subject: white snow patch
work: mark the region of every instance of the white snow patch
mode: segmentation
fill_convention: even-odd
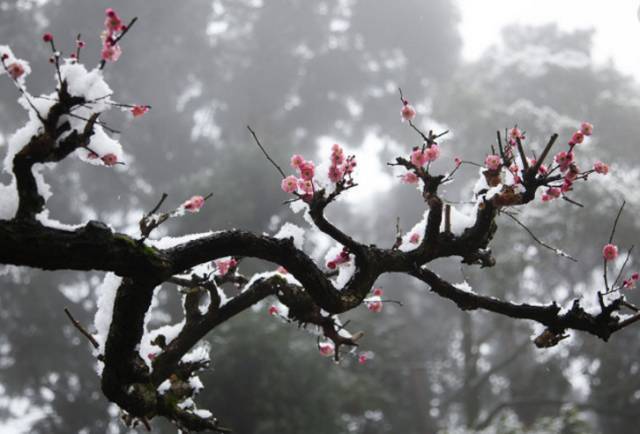
[[[158,239],[149,239],[145,240],[145,244],[146,244],[159,249],[166,249],[174,247],[187,242],[210,236],[215,234],[220,231],[209,231],[202,233],[188,234],[183,236],[175,237],[169,237],[169,236]]]
[[[212,413],[209,411],[205,409],[195,409],[197,410],[193,410],[193,414],[201,418],[206,419],[207,419],[212,417]]]
[[[158,393],[163,394],[165,394],[170,389],[171,385],[170,381],[167,379],[160,384],[157,389]]]
[[[165,343],[168,345],[177,337],[182,330],[185,324],[184,320],[176,324],[163,326],[151,331],[146,330],[140,342],[139,355],[151,369],[151,360],[149,356],[151,354],[156,354],[162,351],[160,348],[152,343],[159,335],[163,335],[165,338]]]
[[[304,242],[305,230],[296,225],[288,222],[287,221],[273,237],[280,239],[285,239],[292,238],[295,248],[302,249]]]
[[[110,272],[106,274],[103,281],[96,290],[98,294],[97,309],[94,319],[94,324],[96,331],[95,338],[99,345],[98,352],[103,352],[112,319],[113,309],[117,291],[122,282],[122,278]]]
[[[194,389],[195,393],[197,393],[204,388],[204,386],[202,382],[198,376],[192,376],[189,380],[188,382],[190,387]]]

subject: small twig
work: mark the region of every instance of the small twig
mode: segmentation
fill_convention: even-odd
[[[400,96],[401,101],[403,104],[407,101],[404,98],[402,90],[399,86],[398,88]]]
[[[79,32],[76,37],[76,61],[79,62],[80,60],[80,56],[81,48],[80,44],[81,40],[81,35]]]
[[[105,124],[104,122],[100,121],[96,121],[95,123],[99,125],[103,128],[112,133],[116,134],[120,134],[120,131],[114,129]],[[74,118],[85,121],[89,121],[89,119],[75,114],[70,112],[67,115]]]
[[[615,219],[609,239],[609,243],[612,243],[619,219],[624,208],[626,204],[626,201],[623,201],[623,202],[619,209]]]
[[[402,231],[400,225],[400,218],[398,215],[396,218],[396,228],[395,226],[396,232],[396,238],[394,243],[392,247],[392,250],[397,250],[400,246],[402,243]]]
[[[627,320],[622,321],[614,327],[613,328],[614,331],[617,331],[640,320],[640,313],[635,315],[631,317],[626,319]]]
[[[389,303],[396,304],[401,307],[403,307],[404,306],[402,302],[398,300],[388,299],[381,299],[380,302],[385,303]]]
[[[624,261],[621,268],[620,269],[618,274],[612,285],[612,288],[616,288],[618,282],[621,277],[628,262],[630,258],[630,256],[634,248],[633,244],[628,251]]]
[[[623,299],[621,302],[621,304],[625,306],[631,310],[635,312],[640,312],[640,310],[639,308]]]
[[[529,168],[529,164],[526,156],[524,150],[524,148],[521,141],[519,137],[517,137],[516,140],[518,151],[520,155],[523,166],[523,170],[526,174]]]
[[[539,170],[551,149],[558,137],[558,134],[554,133],[550,138],[549,142],[548,142],[540,156],[536,161],[536,163],[533,167],[532,172],[535,176]]]
[[[500,156],[506,164],[506,162],[507,160],[504,153],[504,150],[502,142],[501,135],[499,130],[496,131],[498,145],[500,154]]]
[[[4,69],[9,76],[12,80],[19,91],[22,94],[29,105],[34,111],[39,120],[44,124],[46,122],[31,100],[29,95],[16,78],[14,78],[9,71],[4,58],[1,62]]]
[[[153,214],[158,211],[158,210],[166,199],[167,199],[168,195],[167,193],[163,192],[161,198],[154,208],[147,214],[147,217],[151,216]]]
[[[99,349],[99,345],[95,338],[73,317],[68,308],[64,307],[64,311],[74,327],[82,334],[88,339],[95,349]]]
[[[49,42],[52,51],[54,62],[55,67],[58,78],[60,84],[59,95],[62,90],[63,84],[63,82],[60,69],[60,52],[58,52],[55,46],[55,41],[52,37]]]
[[[444,208],[445,220],[445,232],[450,234],[451,230],[451,205],[447,204],[446,203]]]
[[[626,203],[627,202],[623,200],[622,204],[619,209],[614,221],[609,239],[608,238],[608,243],[611,244],[613,240],[619,219]],[[607,269],[607,259],[603,257],[603,278],[606,290],[606,294],[607,293],[611,292],[608,282]],[[626,265],[626,259],[625,262]],[[614,285],[615,287],[615,282]]]
[[[423,133],[420,129],[415,126],[411,120],[408,120],[408,124],[421,136],[426,144],[430,147],[433,141],[433,140]]]
[[[247,124],[247,128],[253,136],[254,140],[260,149],[268,160],[278,171],[281,175],[283,179],[286,178],[286,175],[280,166],[271,158],[262,145],[253,129],[248,125]]]
[[[547,244],[539,239],[528,227],[513,215],[510,213],[505,211],[504,214],[511,218],[513,220],[527,232],[537,243],[546,248],[554,252],[556,255],[567,258],[574,262],[579,262],[575,258],[563,251]]]
[[[584,205],[572,199],[571,199],[565,195],[561,195],[562,199],[572,204],[581,208],[585,207],[584,206]]]

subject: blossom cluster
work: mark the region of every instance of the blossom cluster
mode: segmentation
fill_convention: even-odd
[[[290,163],[291,167],[297,170],[298,176],[294,175],[290,175],[284,178],[281,182],[281,187],[284,192],[289,193],[302,195],[306,200],[312,197],[315,191],[314,179],[316,167],[312,161],[307,161],[300,154],[296,154],[291,157]],[[346,156],[342,147],[338,144],[334,144],[331,149],[331,154],[330,158],[331,164],[328,170],[328,179],[335,184],[342,184],[348,186],[353,186],[352,174],[357,164],[355,160],[355,156]]]
[[[111,7],[105,10],[106,19],[104,24],[105,28],[101,35],[102,45],[101,58],[105,61],[113,62],[117,61],[122,53],[122,49],[118,43],[120,37],[127,29],[118,14]]]
[[[344,151],[341,146],[337,144],[333,144],[330,160],[332,161],[328,172],[328,176],[331,182],[336,183],[343,181],[346,178],[351,183],[351,175],[356,166],[355,156],[345,157]]]
[[[562,184],[550,186],[542,196],[542,201],[546,202],[559,197],[563,194],[572,190],[574,182],[579,179],[587,179],[588,175],[593,172],[605,175],[608,173],[609,169],[608,165],[598,160],[590,171],[581,172],[575,161],[575,150],[576,146],[583,143],[586,137],[591,136],[593,132],[593,125],[587,122],[583,122],[578,130],[573,133],[568,143],[568,150],[558,152],[554,157],[555,166],[550,171],[560,170],[562,177]]]
[[[300,155],[297,154],[292,156],[291,161],[291,167],[298,171],[298,177],[291,175],[284,178],[281,183],[282,190],[288,193],[299,193],[305,196],[309,196],[313,195],[314,189],[313,178],[315,175],[315,164],[311,161],[307,161]]]
[[[218,271],[218,276],[223,276],[227,275],[229,271],[237,267],[238,263],[237,259],[233,258],[226,259],[220,259],[215,261],[215,264]]]
[[[622,282],[622,287],[627,289],[631,289],[635,288],[637,283],[640,279],[640,275],[638,272],[634,272],[626,279]]]
[[[575,161],[575,147],[584,142],[585,138],[593,134],[593,125],[587,122],[583,122],[578,130],[573,133],[568,143],[568,150],[559,151],[553,158],[554,165],[550,168],[543,164],[539,164],[537,174],[546,178],[554,172],[559,171],[559,175],[551,177],[541,198],[543,202],[547,202],[559,198],[564,194],[572,190],[574,182],[580,179],[586,180],[589,174],[594,173],[606,175],[609,170],[608,165],[600,161],[595,162],[591,170],[581,172]],[[525,133],[516,126],[509,131],[504,149],[501,149],[501,155],[493,154],[488,154],[483,162],[488,174],[498,175],[503,167],[507,167],[513,178],[513,185],[521,184],[523,167],[520,167],[514,156],[518,145],[526,138]],[[533,158],[526,158],[529,168],[537,165],[537,160]]]
[[[346,263],[350,261],[350,258],[349,251],[345,246],[333,259],[329,260],[326,264],[328,268],[333,270],[337,268],[337,266]]]
[[[410,160],[413,165],[417,167],[422,167],[428,163],[435,161],[440,155],[440,149],[438,145],[434,143],[429,146],[423,147],[414,147],[410,157]]]

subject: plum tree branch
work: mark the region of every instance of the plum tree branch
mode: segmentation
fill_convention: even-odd
[[[579,330],[606,340],[614,333],[640,320],[639,312],[622,321],[615,312],[631,305],[621,296],[606,304],[601,296],[602,311],[596,315],[585,311],[577,300],[564,312],[555,302],[537,305],[501,300],[456,287],[425,267],[438,258],[459,257],[463,263],[493,266],[495,262],[489,246],[497,229],[496,216],[506,207],[525,205],[535,199],[537,189],[564,178],[560,175],[537,174],[558,136],[553,134],[537,162],[530,167],[520,137],[516,141],[524,172],[521,185],[503,185],[502,169],[512,145],[504,147],[498,133],[502,162],[499,168],[480,171],[489,187],[477,193],[474,221],[459,232],[448,204],[443,218],[443,201],[437,192],[452,176],[434,175],[429,164],[398,156],[392,165],[406,168],[416,182],[422,182],[422,199],[428,211],[422,240],[415,249],[403,252],[399,227],[394,247],[386,249],[360,242],[325,218],[326,208],[343,192],[356,186],[351,176],[355,163],[353,155],[346,158],[334,149],[334,188],[314,185],[312,172],[299,181],[312,183],[303,196],[295,187],[291,193],[308,205],[309,216],[318,229],[344,247],[344,256],[354,261],[354,272],[340,288],[332,279],[336,273],[329,273],[289,238],[285,239],[238,230],[220,231],[164,249],[155,248],[146,239],[153,229],[175,213],[154,217],[167,195],[141,221],[141,239],[114,232],[102,222],[92,221],[71,231],[44,226],[36,217],[46,205],[32,168],[37,164],[61,161],[79,148],[86,148],[98,124],[99,112],[88,116],[82,129],[73,129],[69,120],[75,107],[91,108],[85,97],[69,95],[68,84],[59,74],[58,98],[46,114],[36,113],[42,126],[13,156],[12,165],[19,201],[14,218],[0,221],[0,263],[54,270],[110,271],[122,278],[115,295],[108,334],[99,359],[103,362],[102,389],[106,397],[120,406],[130,419],[145,423],[157,415],[167,417],[182,429],[227,432],[213,417],[202,417],[177,405],[197,393],[189,381],[196,372],[206,367],[209,362],[184,358],[210,331],[269,296],[275,297],[290,310],[286,320],[315,325],[334,346],[334,357],[338,361],[340,346],[356,346],[363,333],[347,334],[335,315],[370,302],[367,298],[379,276],[388,273],[405,273],[428,285],[432,292],[455,303],[462,310],[483,310],[508,317],[538,322],[547,328],[534,342],[540,347],[553,346],[563,339],[567,330]],[[153,341],[161,350],[151,356],[139,353],[146,332],[145,319],[151,308],[154,293],[164,281],[183,286],[185,319],[177,335]],[[247,278],[237,273],[237,261],[243,258],[257,258],[284,267],[295,281],[275,272],[267,276]],[[424,133],[411,122],[416,110],[409,110],[408,123],[425,140],[421,150],[438,151],[436,140],[444,134]],[[234,283],[240,292],[225,303],[219,290],[224,283]],[[283,169],[270,157],[251,128],[246,127],[269,162],[286,178]],[[213,272],[199,276],[195,267],[217,261]],[[136,21],[135,17],[112,43],[116,45]],[[221,261],[230,256],[235,262],[222,273]],[[91,337],[66,310],[71,321],[87,338]],[[208,291],[210,301],[203,311],[201,301]],[[159,387],[168,381],[170,387],[161,392]],[[499,191],[488,192],[489,188],[502,185]],[[620,208],[613,231],[622,212]],[[400,89],[401,101],[407,104]]]

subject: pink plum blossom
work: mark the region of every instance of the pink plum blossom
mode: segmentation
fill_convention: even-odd
[[[104,61],[115,62],[118,60],[122,53],[122,51],[119,45],[114,45],[104,44],[101,53],[101,57]]]
[[[298,180],[295,176],[291,175],[282,180],[281,185],[282,190],[287,193],[292,193],[296,191],[297,189],[298,184]]]
[[[414,107],[406,102],[405,102],[401,111],[402,120],[405,121],[411,121],[415,118],[416,114],[416,111]]]
[[[300,155],[298,154],[292,155],[290,163],[292,168],[297,169],[305,162],[304,158]]]
[[[424,153],[425,155],[426,160],[429,162],[435,161],[440,155],[440,149],[438,145],[437,144],[433,144],[433,145],[425,149]]]
[[[375,313],[379,313],[382,311],[383,305],[383,304],[379,296],[374,296],[365,302],[367,309]]]
[[[12,79],[16,80],[22,76],[23,74],[24,76],[25,71],[24,67],[18,62],[13,62],[7,66],[7,71],[9,75],[10,75]]]
[[[418,176],[415,173],[411,172],[407,172],[401,176],[401,182],[407,184],[416,184],[419,180]]]
[[[313,184],[314,183],[310,180],[299,179],[298,182],[298,186],[305,194],[309,195],[313,194],[314,189]]]
[[[509,133],[510,137],[514,140],[519,139],[523,140],[525,138],[524,135],[520,129],[516,127],[515,127],[511,129]]]
[[[609,243],[604,246],[602,252],[603,256],[606,261],[610,261],[615,260],[618,256],[618,248],[616,245]]]
[[[115,32],[124,30],[124,26],[121,19],[116,12],[112,8],[108,8],[105,12],[106,16],[104,25],[107,30],[111,32]]]
[[[581,131],[577,131],[572,135],[571,142],[571,143],[580,144],[584,141],[584,137],[585,137],[584,133]]]
[[[332,342],[327,341],[318,343],[318,347],[321,355],[326,357],[330,357],[334,355],[335,353],[335,346]]]
[[[188,200],[182,205],[185,210],[194,213],[199,211],[203,206],[205,201],[204,197],[197,195],[192,197]]]
[[[596,161],[593,166],[593,170],[597,173],[604,175],[608,174],[609,170],[609,166],[607,164],[600,161]]]
[[[101,158],[102,162],[107,166],[112,166],[118,163],[118,159],[116,155],[112,153],[104,154]]]
[[[490,170],[491,170],[495,171],[499,169],[501,165],[501,160],[499,156],[497,155],[488,155],[485,159],[485,166]]]
[[[581,125],[581,129],[580,130],[584,136],[591,136],[593,132],[593,125],[587,122],[583,122]]]
[[[228,259],[220,259],[214,262],[218,270],[220,276],[225,276],[232,268],[236,267],[238,263],[236,259],[235,258],[232,258]]]
[[[572,181],[572,182],[576,180],[580,172],[579,168],[575,164],[571,164],[565,176],[565,179]]]
[[[341,148],[339,144],[332,145],[331,161],[332,165],[339,165],[343,163],[344,161],[344,152],[342,148]]]
[[[573,152],[570,152],[562,151],[555,155],[554,160],[559,166],[560,168],[563,172],[567,170],[574,159],[574,155]]]
[[[409,242],[412,244],[418,244],[420,240],[420,234],[416,232],[415,232],[410,235]]]
[[[555,187],[552,187],[548,189],[546,193],[550,196],[554,198],[559,198],[561,194],[561,190],[559,188]]]
[[[347,248],[343,248],[339,254],[335,257],[327,262],[327,266],[328,268],[333,270],[334,269],[339,265],[344,263],[349,262],[350,258],[348,249]]]
[[[302,163],[298,168],[302,179],[307,180],[311,180],[313,177],[315,173],[315,168],[313,163],[309,161]]]
[[[353,173],[354,170],[357,165],[357,163],[354,156],[350,156],[345,162],[342,166],[342,169],[345,175]]]
[[[425,165],[426,164],[428,160],[427,159],[426,152],[424,152],[419,148],[415,148],[411,154],[410,159],[410,160],[413,165],[417,167],[421,167]]]
[[[131,108],[131,112],[134,118],[143,116],[143,115],[147,113],[149,109],[149,107],[144,105],[135,105]]]
[[[342,179],[343,175],[343,174],[342,170],[337,166],[333,165],[329,167],[328,176],[331,182],[336,183]]]

